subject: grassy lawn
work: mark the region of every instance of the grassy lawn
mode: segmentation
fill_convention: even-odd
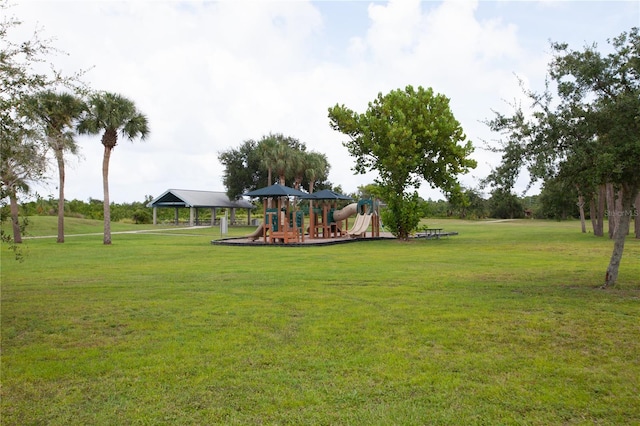
[[[220,237],[218,228],[114,234],[112,246],[102,246],[102,235],[70,236],[60,245],[52,238],[26,240],[24,263],[14,262],[6,246],[2,247],[1,283],[2,381],[2,425],[137,424],[500,425],[640,424],[640,240],[628,239],[616,289],[600,290],[613,242],[579,233],[579,223],[537,221],[479,222],[429,220],[427,224],[460,234],[442,240],[378,241],[321,247],[236,247],[211,245],[210,240]],[[79,224],[68,218],[68,228],[81,233],[101,232],[101,222]],[[32,234],[55,235],[55,225],[39,224],[33,218]],[[254,228],[230,228],[233,234],[243,235]],[[155,228],[123,224],[126,230]]]

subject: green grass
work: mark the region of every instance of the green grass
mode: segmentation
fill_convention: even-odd
[[[2,424],[244,424],[287,424],[462,425],[639,424],[640,416],[640,240],[628,239],[616,289],[599,290],[612,248],[611,241],[579,233],[579,223],[538,221],[478,222],[428,220],[429,226],[461,233],[442,240],[378,241],[322,247],[237,247],[210,245],[211,240],[220,237],[218,228],[167,231],[137,234],[114,234],[112,246],[103,246],[101,235],[68,237],[64,244],[55,244],[55,238],[27,240],[24,263],[14,262],[6,246],[2,246]],[[82,233],[101,232],[101,223],[77,225]],[[253,228],[231,228],[231,234],[242,235]],[[40,229],[41,235],[56,235],[48,229]]]
[[[38,216],[34,217],[28,217],[28,223],[26,236],[57,236],[57,216]],[[103,222],[98,220],[75,218],[65,218],[65,236],[83,235],[90,233],[103,233]],[[163,226],[141,225],[123,222],[112,222],[112,232],[118,232],[147,230],[157,228],[170,228],[173,226]]]

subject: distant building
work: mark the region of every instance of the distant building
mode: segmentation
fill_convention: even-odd
[[[231,224],[235,222],[236,209],[247,209],[247,224],[250,224],[250,219],[251,211],[255,206],[251,203],[245,200],[230,200],[225,192],[191,190],[169,189],[146,205],[153,208],[153,225],[157,224],[157,208],[174,208],[176,225],[178,222],[178,213],[180,208],[190,208],[190,214],[189,226],[200,224],[198,217],[198,209],[211,209],[211,219],[210,224],[214,226],[216,219],[216,210],[222,208],[230,210],[230,218]]]

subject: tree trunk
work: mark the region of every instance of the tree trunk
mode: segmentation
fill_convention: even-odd
[[[598,210],[597,229],[597,233],[594,232],[595,235],[600,236],[604,236],[604,221],[605,205],[606,189],[605,185],[600,185],[599,189],[598,198]]]
[[[638,193],[635,200],[635,215],[634,219],[635,227],[634,225],[635,231],[635,237],[636,239],[640,239],[640,192],[638,192]]]
[[[616,194],[615,202],[616,226],[619,226],[621,219],[621,215],[626,215],[630,217],[631,210],[633,207],[634,198],[632,194],[630,201],[629,208],[627,209],[624,208],[622,199],[623,195],[622,190],[619,190]],[[626,228],[626,235],[630,234],[629,233],[629,224]]]
[[[607,210],[606,210],[608,221],[608,230],[609,238],[613,240],[618,223],[616,199],[614,188],[612,183],[606,183],[606,194]]]
[[[268,182],[267,186],[271,186],[272,184],[272,170],[270,166],[268,169]],[[267,208],[272,208],[272,198],[267,198]]]
[[[58,228],[57,243],[64,243],[64,210],[65,202],[64,195],[65,175],[65,171],[63,154],[61,150],[56,150],[55,154],[58,165],[59,177],[59,189],[58,212]]]
[[[577,204],[579,208],[580,217],[581,223],[581,231],[582,233],[586,233],[586,224],[585,219],[584,204],[584,197],[581,195],[579,195]]]
[[[594,235],[597,235],[597,215],[595,197],[595,193],[594,196],[590,201],[590,217],[592,225],[592,227]]]
[[[17,244],[22,243],[22,239],[20,227],[19,222],[19,211],[18,207],[17,196],[14,192],[9,195],[10,203],[11,221],[12,225],[13,235],[13,242]]]
[[[312,199],[309,199],[309,206],[310,218],[312,214],[313,216],[313,210],[314,206],[313,201]],[[312,194],[313,194],[314,188],[314,181],[312,180],[310,180],[309,185],[309,193]]]
[[[614,237],[614,246],[609,265],[606,272],[604,287],[606,288],[614,286],[617,280],[619,268],[623,253],[627,233],[628,235],[633,198],[636,191],[626,185],[620,190],[619,195],[622,209],[614,214],[618,216]],[[614,216],[610,210],[609,217]]]
[[[104,220],[104,236],[103,243],[107,245],[111,244],[110,212],[109,190],[108,177],[109,163],[111,151],[111,148],[105,146],[104,151],[103,164],[102,168],[103,180],[103,188],[104,198],[103,202]]]

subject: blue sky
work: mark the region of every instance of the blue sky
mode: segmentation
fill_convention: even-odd
[[[523,98],[516,75],[532,88],[542,89],[549,57],[549,41],[568,42],[575,50],[595,42],[604,52],[608,47],[605,40],[640,25],[640,1],[615,2],[543,1],[425,1],[409,0],[375,1],[221,1],[92,1],[22,0],[10,11],[24,22],[11,36],[15,41],[28,36],[38,24],[66,54],[51,58],[55,65],[68,73],[89,68],[84,80],[94,89],[119,93],[132,99],[149,118],[152,133],[146,143],[121,141],[111,157],[111,199],[116,202],[142,201],[145,195],[157,196],[168,189],[224,190],[218,153],[274,131],[298,138],[311,150],[326,154],[331,164],[330,180],[348,192],[373,181],[374,175],[353,175],[353,160],[342,145],[346,137],[330,129],[326,110],[338,102],[360,112],[379,94],[410,85],[428,87],[451,98],[451,109],[476,147],[477,169],[460,180],[471,188],[500,161],[495,155],[481,148],[495,138],[481,122],[491,116],[491,110],[509,111],[506,102]],[[68,199],[102,198],[101,173],[102,146],[98,137],[81,137],[81,157],[70,161],[65,192]],[[55,178],[37,188],[43,197],[57,195]],[[419,191],[424,198],[441,198],[441,193],[425,184]]]

